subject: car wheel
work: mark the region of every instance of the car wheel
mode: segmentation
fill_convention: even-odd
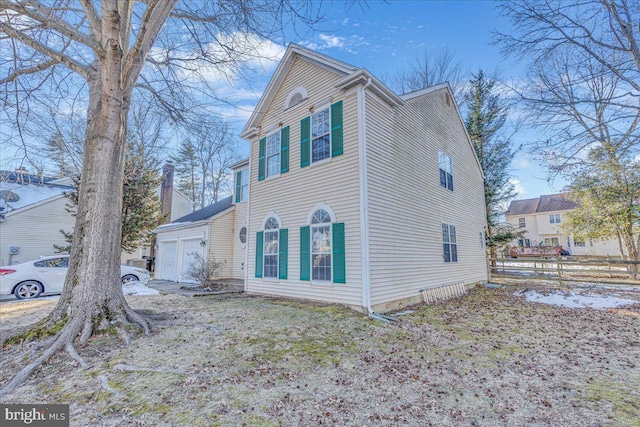
[[[129,274],[124,276],[121,279],[121,283],[124,285],[131,282],[138,281],[139,281],[138,277],[134,275]]]
[[[14,294],[17,299],[30,299],[38,297],[42,293],[43,289],[42,285],[38,282],[34,281],[27,281],[19,284],[14,290]]]

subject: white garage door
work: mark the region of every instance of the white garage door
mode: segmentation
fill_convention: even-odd
[[[160,255],[159,276],[160,279],[176,281],[176,272],[177,250],[177,242],[174,241],[170,242],[160,242],[159,255]]]
[[[197,238],[195,239],[181,240],[182,249],[181,276],[179,281],[189,283],[194,283],[194,279],[187,277],[187,271],[189,267],[195,260],[195,254],[202,255],[202,248],[200,244],[202,238]]]

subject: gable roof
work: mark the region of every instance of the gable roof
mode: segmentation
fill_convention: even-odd
[[[212,217],[232,207],[232,195],[217,202],[195,211],[187,215],[177,219],[170,223],[172,224],[201,221]]]
[[[345,90],[359,83],[369,83],[370,90],[392,105],[401,105],[403,101],[390,89],[364,68],[359,68],[323,54],[291,42],[281,61],[273,75],[262,96],[240,135],[244,139],[252,138],[259,130],[257,127],[276,94],[278,89],[289,71],[294,61],[298,57],[334,73],[343,79],[337,83],[336,87]]]
[[[298,56],[303,58],[308,61],[344,77],[356,71],[358,68],[346,63],[314,51],[294,43],[290,43],[284,55],[266,88],[263,94],[240,135],[243,138],[249,138],[257,132],[256,126],[261,120],[276,94],[280,85],[284,80],[294,61]]]
[[[568,199],[566,193],[559,193],[561,194],[543,195],[538,198],[518,200],[514,200],[510,204],[506,215],[523,215],[559,211],[575,209],[579,204]]]
[[[73,186],[55,184],[49,182],[56,182],[56,178],[34,175],[18,172],[4,171],[0,171],[0,209],[4,214],[53,200],[64,196],[64,193],[73,190]]]

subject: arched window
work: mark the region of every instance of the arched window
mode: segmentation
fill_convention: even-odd
[[[311,233],[311,260],[312,280],[328,281],[332,281],[332,261],[331,216],[325,209],[319,209],[314,212],[312,216],[310,229]]]
[[[263,252],[264,260],[264,277],[278,278],[278,266],[279,244],[279,224],[276,218],[270,217],[265,221],[264,228],[264,248]]]
[[[284,108],[285,110],[295,106],[303,101],[309,97],[305,88],[301,86],[298,86],[289,93],[285,102]]]

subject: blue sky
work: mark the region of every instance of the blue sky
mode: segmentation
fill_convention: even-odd
[[[480,67],[486,71],[498,71],[504,80],[513,82],[521,79],[526,71],[524,64],[504,59],[498,46],[492,45],[492,32],[497,29],[507,31],[510,26],[509,22],[498,16],[492,1],[392,1],[385,2],[369,0],[366,4],[354,4],[347,10],[342,2],[324,2],[322,11],[326,20],[317,26],[314,32],[288,34],[286,43],[293,41],[358,67],[364,67],[380,78],[390,77],[406,67],[417,57],[427,52],[435,52],[444,48],[450,49],[469,71],[477,71]],[[263,62],[255,80],[250,85],[239,81],[237,91],[229,90],[229,96],[241,106],[240,110],[226,112],[230,118],[236,122],[236,127],[241,128],[276,67],[285,48],[269,44],[262,47],[273,60]],[[546,172],[531,155],[523,151],[517,156],[512,165],[520,198],[529,198],[560,191],[565,183],[559,179],[549,185]],[[535,133],[530,129],[526,129],[515,135],[514,144],[520,145],[530,140]],[[242,153],[248,153],[248,144],[241,142]]]

